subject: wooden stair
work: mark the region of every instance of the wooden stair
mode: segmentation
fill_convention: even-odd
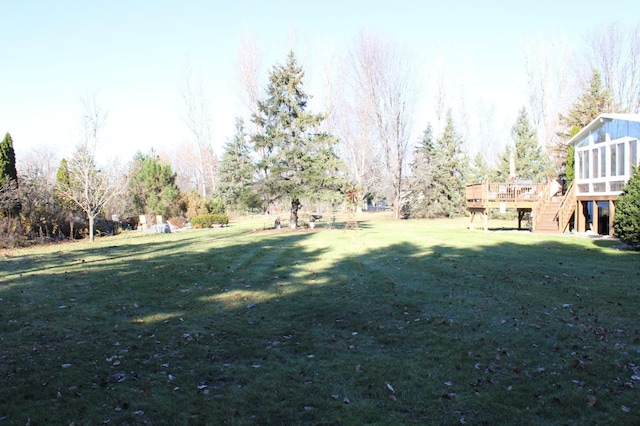
[[[572,181],[566,191],[564,196],[550,196],[548,190],[548,185],[545,189],[546,194],[540,200],[535,211],[535,215],[533,227],[533,232],[539,233],[560,234],[568,230],[576,207],[576,187]]]
[[[536,221],[536,226],[534,230],[535,233],[557,234],[561,233],[558,222],[558,213],[565,197],[559,196],[554,197],[550,198],[548,202],[538,214]]]

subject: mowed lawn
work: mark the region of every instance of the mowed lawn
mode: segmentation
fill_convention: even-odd
[[[209,425],[510,424],[640,424],[640,253],[620,249],[619,241],[569,236],[547,236],[524,232],[467,230],[467,220],[393,221],[362,214],[358,230],[327,230],[322,222],[315,230],[251,232],[272,224],[270,220],[232,222],[228,228],[155,235],[132,233],[100,239],[94,244],[79,242],[0,253],[0,424],[17,425],[189,425]]]

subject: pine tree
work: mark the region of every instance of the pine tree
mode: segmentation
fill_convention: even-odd
[[[243,209],[247,208],[258,207],[257,198],[252,188],[255,166],[251,158],[251,153],[244,129],[244,124],[242,119],[236,119],[236,130],[233,138],[227,141],[218,171],[219,175],[218,180],[217,195],[222,198],[225,204],[234,209]]]
[[[432,181],[435,162],[435,148],[433,138],[433,129],[429,123],[414,151],[414,159],[410,166],[411,170],[412,178],[408,196],[409,201],[409,205],[405,207],[405,211],[408,207],[410,217],[429,217],[429,210],[430,202],[429,198],[433,192],[434,186]]]
[[[579,96],[566,115],[560,114],[560,124],[564,129],[557,134],[566,141],[575,135],[601,114],[619,112],[614,99],[613,93],[603,84],[601,75],[599,71],[594,69],[590,80],[587,86],[583,89],[583,93]],[[574,167],[573,162],[569,162],[567,157],[568,153],[567,151],[568,147],[565,143],[561,143],[555,147],[552,153],[555,163],[556,170],[561,174],[567,175],[575,172],[566,170]],[[567,176],[567,182],[571,181]]]
[[[494,181],[498,179],[498,175],[496,170],[488,163],[485,157],[483,152],[479,151],[476,154],[469,170],[467,182],[474,183],[489,182]]]
[[[18,179],[17,174],[15,154],[13,146],[13,142],[10,134],[6,133],[5,137],[0,144],[0,184],[9,180],[13,181],[17,184]]]
[[[617,112],[617,109],[612,92],[602,84],[602,77],[599,71],[594,69],[590,80],[583,92],[569,110],[566,116],[561,114],[560,117],[560,123],[565,129],[559,134],[568,139],[590,123],[602,113],[610,113]]]
[[[538,142],[536,132],[530,123],[524,106],[519,112],[517,119],[511,130],[511,134],[514,141],[515,149],[510,146],[507,147],[503,156],[501,157],[499,165],[499,178],[506,181],[509,177],[510,173],[510,159],[512,152],[515,157],[515,167],[518,178],[524,180],[530,180],[536,182],[545,182],[549,173],[549,162]]]
[[[456,132],[453,121],[451,111],[447,113],[446,123],[442,135],[433,143],[430,127],[425,132],[421,143],[416,152],[416,160],[413,164],[413,169],[419,171],[422,167],[424,173],[418,173],[419,177],[412,188],[412,197],[414,201],[411,213],[413,217],[457,217],[465,214],[465,203],[466,177],[468,166],[468,159],[463,151],[461,136]]]
[[[636,247],[640,247],[640,172],[638,172],[638,168],[634,166],[632,175],[623,189],[623,194],[619,196],[616,202],[616,209],[614,221],[614,225],[615,234],[623,241],[628,244]]]
[[[325,116],[318,114],[313,114],[306,111],[309,97],[303,90],[303,69],[297,65],[294,54],[290,51],[287,61],[284,65],[276,65],[270,73],[266,99],[258,103],[258,112],[252,117],[259,131],[252,136],[252,141],[259,156],[258,165],[265,193],[275,198],[287,198],[291,204],[290,225],[296,227],[298,219],[298,211],[301,205],[301,199],[305,197],[323,199],[335,197],[343,184],[338,173],[343,167],[333,150],[338,140],[329,134],[319,130]]]
[[[132,194],[133,205],[136,210],[144,214],[148,214],[161,215],[165,217],[171,217],[177,213],[177,201],[180,194],[176,184],[176,175],[169,164],[159,158],[152,150],[150,154],[146,155],[139,152],[134,157],[133,173],[130,181],[129,188]]]

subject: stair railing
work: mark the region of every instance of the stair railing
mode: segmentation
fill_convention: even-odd
[[[542,195],[538,201],[535,208],[533,209],[534,213],[533,221],[531,230],[533,231],[537,228],[538,224],[543,212],[548,204],[549,204],[551,200],[550,187],[551,180],[548,180],[542,191]]]
[[[558,221],[559,229],[562,233],[565,231],[575,210],[576,206],[576,189],[574,183],[576,181],[572,181],[569,186],[566,192],[565,191],[565,196],[559,208],[558,215]]]

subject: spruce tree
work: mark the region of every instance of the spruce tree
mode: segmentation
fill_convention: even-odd
[[[255,166],[251,158],[251,151],[246,136],[242,119],[237,119],[235,133],[232,139],[228,140],[225,146],[218,171],[219,174],[218,179],[217,195],[222,198],[226,205],[234,209],[241,209],[254,207],[258,207],[252,187]]]
[[[613,94],[608,88],[604,86],[600,72],[594,68],[590,81],[576,101],[569,110],[567,115],[560,115],[560,123],[565,129],[559,134],[568,139],[584,128],[600,114],[617,112]]]
[[[16,185],[18,181],[15,154],[13,146],[13,142],[10,134],[6,133],[5,137],[0,144],[0,184],[6,181],[14,181]]]
[[[259,157],[258,164],[264,191],[275,198],[289,200],[291,208],[290,219],[291,226],[296,227],[298,219],[298,211],[301,205],[301,199],[307,197],[317,199],[335,198],[343,183],[338,173],[344,167],[333,151],[337,138],[319,129],[325,116],[307,112],[307,104],[309,97],[303,90],[303,69],[297,64],[294,54],[290,52],[285,65],[276,65],[270,73],[266,99],[258,103],[258,111],[252,118],[259,131],[252,136],[252,141]]]
[[[465,214],[466,175],[468,171],[468,159],[463,150],[462,138],[455,129],[452,117],[451,111],[448,111],[444,131],[433,143],[430,127],[425,132],[416,152],[416,160],[413,164],[413,170],[424,169],[412,190],[412,198],[416,201],[412,208],[412,216],[433,218],[438,217],[457,217]]]
[[[530,123],[524,106],[519,112],[518,116],[511,130],[511,134],[514,142],[514,148],[508,146],[500,160],[499,169],[500,179],[505,180],[509,179],[510,169],[510,159],[512,152],[515,157],[515,167],[518,178],[524,180],[530,180],[536,182],[545,182],[548,176],[550,167],[549,161],[538,142],[536,132]]]
[[[498,179],[496,170],[488,163],[485,157],[483,152],[479,151],[476,154],[472,162],[471,166],[469,170],[467,182],[472,183],[490,182],[494,181]]]
[[[626,243],[635,247],[640,248],[640,174],[637,167],[634,166],[632,175],[623,189],[623,193],[618,198],[616,202],[616,209],[614,221],[614,229],[616,236]]]
[[[613,93],[603,84],[601,75],[599,71],[594,69],[592,73],[592,77],[580,96],[576,100],[569,110],[566,115],[560,114],[559,120],[563,130],[557,133],[566,141],[569,140],[601,114],[619,112],[614,99]],[[574,163],[568,159],[568,147],[564,142],[555,147],[552,153],[557,171],[566,176],[567,182],[571,181],[568,175],[574,175],[573,167]]]
[[[429,123],[414,151],[413,161],[410,166],[411,170],[412,178],[408,196],[409,202],[408,210],[411,217],[419,217],[417,218],[429,217],[430,198],[432,195],[434,187],[433,180],[433,169],[435,165],[435,150],[432,127]]]

